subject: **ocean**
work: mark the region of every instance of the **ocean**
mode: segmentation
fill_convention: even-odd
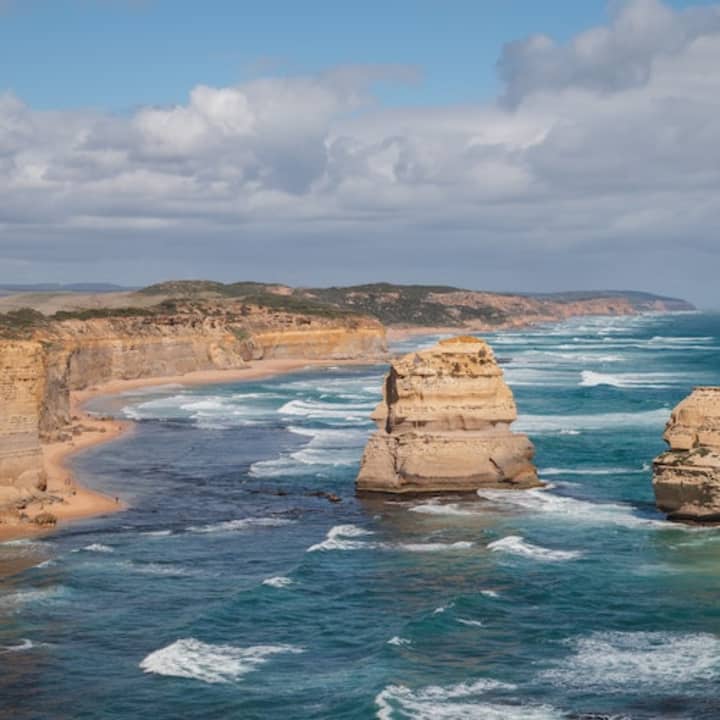
[[[117,442],[92,449],[74,460],[75,469],[90,485],[128,501],[129,511],[74,524],[44,539],[0,544],[0,718],[16,720],[96,718],[165,720],[187,718],[388,720],[456,718],[490,720],[720,718],[720,530],[668,524],[654,508],[650,462],[663,449],[662,432],[671,408],[696,385],[720,384],[720,315],[688,314],[582,319],[527,330],[487,335],[514,391],[520,414],[516,427],[532,436],[545,489],[521,492],[481,491],[478,498],[356,499],[353,484],[366,438],[373,429],[368,417],[379,398],[384,366],[330,367],[260,381],[201,387],[163,386],[96,401],[92,408],[137,420],[136,431]],[[437,337],[418,337],[396,345],[396,352],[434,343]],[[336,493],[343,502],[331,503],[323,493]]]

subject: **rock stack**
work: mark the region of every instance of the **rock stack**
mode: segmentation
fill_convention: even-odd
[[[368,441],[356,485],[358,492],[412,493],[465,492],[486,488],[529,488],[541,485],[533,461],[534,447],[525,435],[511,432],[510,426],[517,416],[516,406],[511,392],[488,344],[474,337],[462,336],[442,341],[430,350],[411,353],[392,362],[384,383],[383,399],[372,415],[379,429]]]
[[[656,458],[653,465],[654,474],[653,484],[658,508],[668,514],[669,519],[692,522],[720,522],[720,387],[698,387],[673,409],[663,437],[671,449]]]

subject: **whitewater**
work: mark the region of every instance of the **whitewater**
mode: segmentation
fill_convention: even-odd
[[[583,318],[543,327],[485,335],[494,347],[520,409],[517,427],[534,441],[543,488],[519,493],[488,490],[471,497],[357,499],[352,488],[365,442],[374,428],[368,417],[381,396],[382,365],[315,369],[267,380],[200,387],[165,385],[94,401],[91,410],[135,420],[136,432],[74,458],[74,469],[85,482],[128,503],[129,511],[74,524],[47,538],[0,544],[0,716],[20,720],[109,717],[114,720],[196,718],[332,720],[538,719],[715,720],[720,716],[720,630],[717,625],[719,531],[669,525],[653,506],[650,462],[663,449],[662,432],[671,408],[696,385],[719,384],[720,315],[689,314]],[[398,353],[433,344],[437,335],[398,342]]]

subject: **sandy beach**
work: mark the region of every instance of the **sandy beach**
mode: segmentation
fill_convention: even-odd
[[[267,359],[253,362],[242,368],[227,370],[208,370],[192,372],[184,375],[160,376],[127,380],[117,380],[70,393],[70,410],[76,432],[67,440],[44,444],[43,451],[47,482],[46,497],[29,503],[24,511],[28,518],[34,518],[41,513],[50,512],[57,520],[57,524],[44,526],[31,522],[0,525],[0,542],[37,536],[52,532],[69,522],[120,511],[126,507],[120,500],[85,487],[72,473],[69,462],[73,456],[96,445],[113,441],[133,431],[134,423],[114,419],[98,418],[86,412],[84,407],[89,400],[101,396],[109,396],[136,389],[170,384],[193,385],[205,385],[261,379],[314,367],[353,364],[363,364],[358,360]]]

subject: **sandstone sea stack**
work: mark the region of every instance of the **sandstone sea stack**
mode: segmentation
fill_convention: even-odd
[[[698,387],[673,410],[663,437],[669,445],[670,449],[655,459],[653,484],[658,508],[668,514],[669,519],[693,522],[720,522],[720,387]]]
[[[529,488],[541,485],[533,461],[534,447],[525,435],[511,432],[510,426],[517,416],[514,398],[488,344],[474,337],[462,336],[442,341],[431,349],[412,353],[393,361],[384,382],[383,399],[372,415],[379,429],[368,441],[356,485],[358,492],[412,493],[474,491],[481,488]]]

